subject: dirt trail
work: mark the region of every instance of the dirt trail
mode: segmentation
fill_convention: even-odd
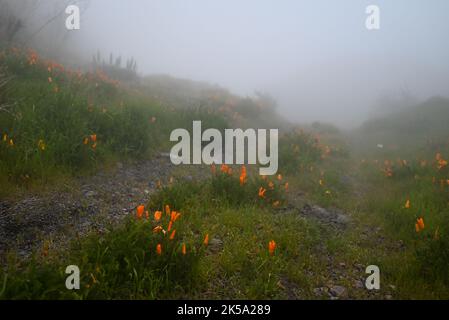
[[[116,167],[111,170],[102,170],[93,176],[85,177],[76,179],[70,188],[61,192],[57,191],[42,195],[28,195],[24,198],[16,202],[0,201],[0,256],[9,249],[14,249],[21,255],[26,256],[32,251],[33,247],[38,246],[43,238],[49,235],[68,238],[72,235],[82,234],[93,229],[101,232],[106,223],[118,221],[133,211],[137,205],[148,202],[150,196],[157,188],[158,181],[167,182],[174,167],[166,154],[159,154],[155,158],[130,164],[117,163]]]

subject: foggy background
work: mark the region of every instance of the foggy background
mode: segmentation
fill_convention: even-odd
[[[64,32],[63,42],[54,41],[52,45],[62,48],[67,52],[90,59],[95,52],[100,51],[107,56],[111,52],[117,55],[137,58],[139,74],[164,74],[217,84],[241,95],[252,95],[255,90],[269,93],[277,100],[279,112],[290,120],[302,122],[317,121],[329,121],[341,126],[351,127],[359,124],[369,116],[393,107],[395,100],[419,101],[434,95],[447,95],[449,80],[449,2],[444,0],[421,1],[417,0],[373,1],[352,0],[338,1],[295,1],[253,0],[243,1],[231,0],[221,1],[199,0],[186,1],[178,0],[91,0],[81,15],[81,31]],[[380,6],[380,30],[369,31],[365,28],[366,6],[372,4]],[[65,28],[62,20],[59,28]]]

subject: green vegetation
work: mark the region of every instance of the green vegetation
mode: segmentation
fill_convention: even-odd
[[[7,112],[1,112],[0,123],[2,142],[0,146],[0,193],[7,194],[17,186],[26,186],[33,183],[44,184],[54,177],[63,174],[73,175],[81,171],[95,171],[100,164],[104,165],[119,158],[126,159],[142,158],[166,148],[171,130],[181,127],[191,127],[192,120],[203,120],[203,127],[225,128],[227,123],[222,118],[198,108],[179,111],[167,108],[156,100],[147,98],[133,90],[120,87],[118,82],[111,79],[99,69],[93,73],[86,73],[70,70],[55,62],[43,60],[33,51],[24,52],[16,49],[1,52],[0,61],[2,68],[11,79],[2,91],[1,99],[12,106]]]
[[[203,167],[205,174],[191,179],[176,179],[151,196],[151,200],[136,209],[136,215],[60,247],[45,242],[30,258],[21,258],[11,251],[0,275],[0,299],[98,299],[255,298],[262,299],[305,298],[328,298],[315,290],[337,284],[345,286],[349,298],[385,298],[390,294],[395,298],[449,298],[449,230],[449,166],[449,131],[443,119],[448,119],[449,101],[438,98],[416,107],[370,122],[351,133],[344,134],[330,125],[317,123],[305,129],[295,128],[286,123],[279,142],[279,176],[259,177],[255,167]],[[0,193],[9,195],[33,183],[40,186],[63,175],[87,174],[115,161],[148,157],[156,152],[168,150],[169,133],[175,128],[191,129],[192,120],[202,120],[203,126],[216,128],[256,126],[274,126],[282,120],[275,114],[274,103],[263,94],[254,99],[236,97],[221,89],[162,76],[143,79],[138,84],[118,83],[101,71],[86,73],[66,69],[56,63],[41,59],[35,53],[13,49],[1,53],[2,74],[12,77],[0,92],[0,105],[13,106],[1,112],[0,173]],[[373,264],[381,268],[381,291],[377,296],[354,286],[354,281],[366,277],[364,267]],[[331,225],[318,216],[305,217],[302,210],[310,204],[319,206],[328,212],[339,209],[350,221],[342,225]],[[81,271],[81,291],[70,291],[65,288],[66,265],[78,265]],[[188,169],[180,168],[172,174],[182,177],[192,174]]]

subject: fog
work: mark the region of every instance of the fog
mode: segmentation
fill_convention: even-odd
[[[70,36],[64,38],[63,46],[66,51],[91,57],[96,51],[137,58],[139,74],[159,73],[218,84],[240,95],[252,95],[255,90],[267,92],[277,100],[279,112],[290,119],[298,122],[327,121],[342,126],[355,126],[374,113],[380,98],[406,92],[420,101],[434,95],[448,95],[449,71],[449,18],[449,2],[444,0],[421,1],[417,0],[371,1],[352,0],[342,1],[292,1],[255,0],[243,1],[231,0],[221,1],[199,0],[133,0],[129,1],[111,0],[95,0],[89,2],[81,17],[81,31],[70,31]],[[369,30],[365,27],[366,7],[372,4],[380,7],[380,30]]]

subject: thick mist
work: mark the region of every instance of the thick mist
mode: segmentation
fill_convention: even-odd
[[[277,100],[279,112],[289,119],[300,122],[325,121],[348,127],[357,125],[370,116],[389,111],[387,100],[401,100],[403,96],[412,97],[409,101],[419,101],[435,95],[447,95],[449,79],[449,45],[447,39],[449,24],[447,17],[449,3],[443,0],[421,1],[289,1],[277,2],[265,0],[235,1],[198,1],[96,0],[83,2],[80,31],[65,31],[62,18],[47,28],[60,29],[62,36],[48,45],[68,56],[81,56],[88,61],[98,50],[107,56],[111,53],[137,59],[139,74],[164,74],[218,84],[240,95],[252,95],[256,90],[268,93]],[[380,30],[369,30],[365,27],[366,7],[372,4],[380,7]],[[39,26],[38,16],[28,20],[33,25]],[[52,11],[54,1],[44,1]]]

